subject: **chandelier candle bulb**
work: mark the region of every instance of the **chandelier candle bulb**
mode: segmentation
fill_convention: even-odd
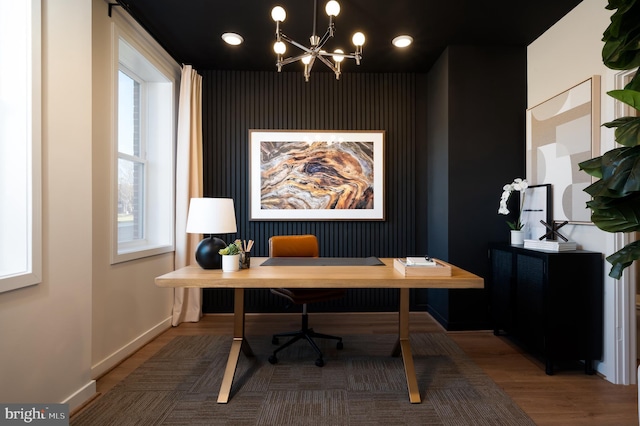
[[[332,1],[327,2],[325,9],[326,12],[328,16],[333,17],[339,16],[338,15],[340,11],[340,6],[338,2],[334,0],[330,0]]]
[[[283,55],[286,51],[286,46],[284,42],[280,41],[276,41],[276,43],[274,43],[274,49],[275,53],[279,55]]]
[[[363,46],[365,42],[365,38],[364,34],[360,32],[357,32],[353,35],[352,40],[353,44],[358,47],[362,47]]]
[[[271,14],[272,18],[275,22],[283,22],[286,18],[286,11],[281,6],[277,6],[272,9],[272,10]]]

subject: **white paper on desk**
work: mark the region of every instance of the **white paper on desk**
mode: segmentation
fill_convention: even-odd
[[[406,260],[406,264],[409,266],[436,266],[436,262],[433,260],[428,260],[423,257],[407,257]]]

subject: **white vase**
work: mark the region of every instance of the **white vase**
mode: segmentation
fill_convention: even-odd
[[[239,262],[240,254],[234,255],[222,255],[222,270],[225,272],[231,272],[238,271],[240,267],[240,260]]]
[[[522,230],[511,230],[511,235],[510,242],[511,240],[511,245],[523,245],[524,243],[524,235],[526,233]]]

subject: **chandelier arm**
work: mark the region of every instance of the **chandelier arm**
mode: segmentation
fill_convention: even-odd
[[[348,54],[343,53],[339,50],[333,53],[327,52],[322,49],[329,39],[334,38],[335,28],[334,15],[329,13],[329,24],[325,32],[322,37],[318,37],[316,33],[318,16],[317,0],[314,0],[313,33],[310,39],[310,47],[301,44],[292,39],[282,32],[280,28],[280,22],[278,16],[275,17],[276,22],[276,45],[274,45],[274,49],[278,55],[276,64],[279,72],[283,66],[299,61],[304,62],[308,61],[304,67],[304,71],[305,81],[309,82],[310,72],[317,58],[336,74],[336,79],[340,79],[342,59],[334,64],[328,57],[355,59],[357,65],[359,65],[363,55],[362,46],[356,46],[356,51]],[[285,49],[277,43],[285,42],[301,50],[304,53],[284,59],[283,60],[280,51],[284,54]],[[274,8],[272,12],[272,16],[278,11]]]
[[[331,69],[334,73],[338,71],[337,70],[334,65],[333,63],[332,63],[322,55],[318,55],[318,59]]]
[[[331,29],[327,29],[327,30],[320,40],[320,41],[318,44],[318,49],[322,48],[324,45],[333,35],[330,30]]]
[[[356,59],[357,55],[354,53],[348,54],[344,53],[340,53],[339,56],[340,56],[347,59]],[[334,53],[330,52],[322,51],[317,53],[319,57],[320,56],[323,56],[328,57],[336,55],[335,51]]]
[[[291,57],[278,61],[278,64],[282,66],[299,61],[300,60],[304,57],[309,55],[303,54],[293,57]]]
[[[281,39],[298,48],[306,52],[307,53],[313,53],[313,50],[295,41],[283,33],[280,33],[280,35]]]

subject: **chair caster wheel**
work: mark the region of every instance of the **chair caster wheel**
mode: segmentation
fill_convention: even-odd
[[[315,365],[318,367],[322,367],[324,366],[324,362],[322,358],[318,358],[315,362]]]
[[[275,335],[272,339],[272,344],[276,345],[279,344],[279,340],[277,336],[276,338]]]
[[[277,357],[275,355],[271,355],[268,359],[269,363],[272,364],[276,364],[278,361]]]
[[[336,346],[338,350],[342,350],[343,349],[343,345],[342,341],[338,341]]]

